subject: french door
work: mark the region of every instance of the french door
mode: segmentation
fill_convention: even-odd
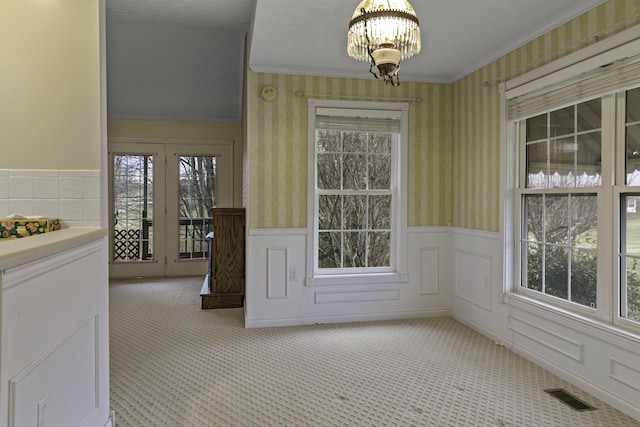
[[[110,277],[206,275],[208,252],[207,234],[212,230],[210,208],[214,206],[232,206],[232,142],[222,142],[202,144],[156,143],[137,142],[109,142],[109,189],[110,211],[112,218],[110,253]]]

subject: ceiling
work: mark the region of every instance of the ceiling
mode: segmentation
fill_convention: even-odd
[[[339,0],[106,0],[108,56],[115,58],[146,28],[157,31],[161,28],[188,28],[211,37],[207,44],[219,64],[223,62],[242,63],[244,56],[241,44],[216,41],[237,35],[239,39],[248,31],[249,67],[258,72],[364,78],[370,78],[368,64],[348,58],[346,51],[347,26],[358,2]],[[453,82],[557,26],[604,2],[600,0],[410,0],[420,21],[422,36],[422,53],[401,63],[400,81],[446,83]],[[177,114],[175,119],[225,121],[239,119],[241,95],[225,100],[216,95],[216,86],[228,96],[230,86],[241,90],[241,73],[228,72],[210,77],[214,82],[206,85],[212,93],[204,94],[215,102],[225,102],[225,107],[235,111],[228,117],[212,117],[215,108],[202,112],[201,117],[184,118]],[[131,96],[132,84],[125,84],[126,90],[116,90],[131,73],[131,61],[122,58],[121,64],[128,63],[126,72],[112,66],[114,78],[107,82],[115,91],[110,93],[110,116],[151,118],[155,115],[153,99],[147,99],[149,111],[114,111],[126,108],[126,103],[112,98]],[[128,33],[127,40],[117,36],[111,28],[119,29],[118,34]],[[162,112],[163,118],[171,117],[171,112]],[[144,108],[138,101],[133,110]],[[207,70],[206,63],[199,68]]]

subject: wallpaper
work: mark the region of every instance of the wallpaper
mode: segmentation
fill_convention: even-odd
[[[599,40],[640,23],[640,2],[636,0],[610,0],[579,17],[551,31],[522,47],[465,77],[453,84],[452,169],[452,187],[451,198],[452,225],[459,227],[494,232],[499,232],[500,206],[500,165],[499,161],[500,145],[500,100],[498,83],[518,76],[589,45]]]
[[[610,0],[596,8],[521,47],[452,84],[435,84],[402,82],[399,88],[389,87],[373,79],[351,79],[256,73],[249,71],[247,83],[247,142],[249,175],[248,202],[250,207],[248,222],[250,228],[306,228],[307,198],[307,98],[294,95],[299,92],[331,96],[376,96],[391,100],[399,98],[422,98],[423,102],[411,102],[409,115],[408,226],[444,226],[450,223],[454,226],[498,233],[500,225],[500,106],[499,83],[520,75],[639,23],[640,5],[639,0]],[[263,101],[257,94],[266,85],[274,86],[279,93],[274,102]]]
[[[249,206],[249,228],[305,228],[307,221],[307,167],[308,163],[307,108],[307,97],[296,96],[296,92],[320,95],[331,98],[347,96],[382,97],[389,101],[406,98],[421,98],[422,102],[411,102],[409,108],[408,165],[408,225],[446,225],[450,217],[449,206],[450,180],[447,172],[450,158],[451,85],[415,83],[403,82],[400,87],[391,87],[373,79],[369,80],[272,74],[250,72],[248,78],[248,112]],[[257,95],[264,86],[274,86],[277,90],[277,98],[274,102],[265,101]]]

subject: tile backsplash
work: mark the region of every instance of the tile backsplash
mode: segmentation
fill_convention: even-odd
[[[64,227],[100,227],[100,171],[92,170],[22,170],[0,169],[0,219],[12,214],[28,216],[34,215],[60,219]]]

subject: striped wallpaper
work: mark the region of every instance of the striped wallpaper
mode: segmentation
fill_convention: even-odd
[[[450,181],[446,172],[451,161],[450,156],[451,85],[402,82],[401,87],[391,87],[373,79],[351,79],[256,73],[250,72],[248,78],[248,114],[249,202],[250,206],[248,222],[250,228],[305,228],[307,220],[307,98],[296,96],[294,92],[340,96],[359,96],[393,98],[422,98],[423,102],[411,102],[409,111],[408,218],[409,225],[446,225],[450,216],[449,207]],[[261,89],[268,85],[275,87],[279,94],[274,102],[263,101],[258,95]]]
[[[306,228],[307,200],[307,98],[295,96],[296,91],[332,96],[372,96],[389,98],[423,98],[423,103],[411,102],[409,115],[408,226],[444,226],[450,221],[454,226],[493,232],[499,231],[500,126],[499,109],[500,103],[498,83],[522,74],[595,42],[597,38],[607,37],[639,23],[640,0],[609,0],[601,5],[452,84],[404,83],[396,89],[373,79],[350,79],[257,73],[249,71],[247,82],[247,148],[249,175],[248,196],[249,228]],[[263,86],[272,85],[278,90],[278,98],[272,102],[263,101],[258,95]]]
[[[452,169],[452,225],[459,227],[495,232],[499,231],[499,185],[500,173],[499,154],[500,150],[499,117],[500,102],[498,82],[511,79],[589,45],[600,39],[614,34],[639,23],[640,0],[610,0],[579,17],[551,31],[503,57],[465,77],[453,84]]]

